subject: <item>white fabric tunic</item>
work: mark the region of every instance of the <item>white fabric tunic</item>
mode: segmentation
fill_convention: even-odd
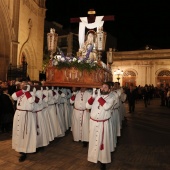
[[[13,125],[12,144],[12,149],[13,149],[18,152],[31,153],[36,152],[37,137],[36,122],[36,118],[34,113],[32,112],[35,99],[35,98],[36,97],[28,95],[27,97],[26,93],[28,94],[29,92],[25,92],[24,94],[20,95],[18,94],[23,91],[21,90],[20,92],[16,92],[12,94],[12,98],[16,101],[17,101],[17,109],[16,109],[13,121]]]
[[[58,136],[61,137],[65,136],[65,130],[66,132],[64,117],[63,118],[63,113],[61,112],[59,107],[60,105],[60,100],[61,96],[59,95],[57,90],[54,90],[58,97],[55,97],[54,101],[55,103],[56,109],[56,113],[58,117],[59,122],[61,130],[61,135]]]
[[[65,126],[66,130],[68,130],[71,125],[70,122],[71,124],[70,119],[71,119],[70,116],[71,115],[69,111],[68,102],[68,97],[70,96],[67,96],[67,89],[65,88],[61,88],[63,89],[60,89],[62,93],[61,95],[60,102],[60,111],[64,112],[63,113]]]
[[[116,91],[119,97],[119,111],[120,121],[120,125],[122,129],[123,114],[123,109],[122,111],[123,108],[121,99],[121,95],[123,91],[123,89],[121,88],[117,89]]]
[[[120,115],[119,110],[120,112],[119,108],[120,106],[120,102],[118,94],[116,91],[112,91],[112,95],[114,95],[116,99],[116,101],[112,108],[112,119],[113,125],[112,123],[113,127],[113,133],[116,133],[116,136],[121,136],[121,128],[120,119]]]
[[[54,137],[57,137],[62,134],[61,128],[59,123],[59,119],[57,114],[56,111],[56,106],[54,102],[55,100],[53,95],[53,91],[52,90],[48,90],[48,112],[51,124],[52,130],[52,134],[53,132]]]
[[[115,120],[117,120],[115,117],[115,113],[113,116],[113,108],[117,103],[117,97],[113,94],[115,93],[110,92],[110,96],[111,95],[113,99],[113,103],[111,109],[111,118],[109,119],[110,123],[111,130],[110,131],[110,135],[111,139],[110,142],[111,148],[111,152],[115,151],[117,140],[116,126],[115,128],[116,125]]]
[[[47,123],[45,119],[45,117],[43,113],[43,103],[42,105],[43,91],[41,90],[37,90],[35,94],[36,98],[37,96],[37,102],[35,99],[35,102],[33,112],[34,113],[36,117],[37,129],[37,148],[40,147],[47,146],[49,143],[48,131],[47,127]]]
[[[62,125],[61,129],[62,127],[62,134],[64,135],[66,131],[66,130],[65,115],[64,117],[65,113],[65,110],[63,100],[62,98],[64,98],[60,96],[62,95],[59,95],[58,100],[58,107],[56,107],[57,111],[58,116],[59,114],[60,119],[59,119]]]
[[[110,95],[104,95],[100,96],[106,101],[102,107],[98,101],[99,98],[101,98],[97,96],[94,101],[92,105],[90,105],[87,101],[86,107],[89,109],[91,109],[90,120],[90,131],[89,140],[88,157],[88,161],[96,163],[99,161],[102,163],[110,163],[111,161],[111,153],[110,140],[112,140],[110,136],[110,134],[111,128],[109,119],[111,118],[111,108],[113,104],[113,97]]]
[[[42,99],[43,108],[42,112],[45,118],[46,123],[47,127],[48,140],[50,141],[54,140],[54,135],[52,131],[52,127],[50,117],[48,111],[48,89],[44,89],[43,92],[43,101]]]
[[[122,108],[122,119],[123,121],[126,113],[125,101],[126,103],[127,94],[123,92],[121,95],[121,99],[122,105],[121,104]]]
[[[89,122],[90,114],[88,110],[86,108],[86,104],[91,95],[91,93],[89,93],[89,91],[82,92],[80,90],[76,95],[75,100],[70,99],[70,103],[73,104],[74,102],[74,106],[72,116],[72,126],[71,128],[73,136],[74,141],[84,141],[88,142],[89,140]]]

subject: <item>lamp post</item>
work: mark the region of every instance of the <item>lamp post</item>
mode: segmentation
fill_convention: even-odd
[[[114,75],[117,75],[117,79],[119,83],[120,77],[120,75],[123,75],[123,71],[119,69],[118,68],[115,72],[114,70]]]

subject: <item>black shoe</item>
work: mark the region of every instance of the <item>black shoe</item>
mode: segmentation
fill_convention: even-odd
[[[106,164],[102,163],[100,165],[100,170],[106,170]]]
[[[25,161],[26,158],[26,154],[25,153],[21,153],[21,155],[19,159],[19,162],[21,162]]]
[[[83,147],[87,147],[88,146],[88,142],[83,142]]]
[[[38,148],[37,148],[35,153],[37,153],[43,151],[44,151],[44,147],[40,147]]]

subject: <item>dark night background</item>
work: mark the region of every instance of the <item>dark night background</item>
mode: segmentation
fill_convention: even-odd
[[[123,51],[138,50],[147,45],[149,45],[156,49],[170,49],[170,6],[166,0],[104,0],[70,0],[66,1],[50,0],[46,0],[46,7],[47,8],[46,15],[46,21],[55,21],[63,25],[63,29],[74,29],[76,26],[78,29],[78,23],[70,23],[70,18],[79,17],[88,17],[87,11],[90,9],[94,9],[96,12],[96,16],[107,15],[115,15],[115,21],[105,21],[104,26],[104,30],[112,35],[117,38],[117,48],[119,51]]]

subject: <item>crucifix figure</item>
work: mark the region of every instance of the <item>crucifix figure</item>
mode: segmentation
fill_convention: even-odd
[[[79,22],[79,46],[81,47],[84,42],[85,32],[85,28],[92,29],[97,28],[98,31],[98,28],[103,27],[104,21],[112,21],[114,20],[114,16],[110,15],[112,16],[95,16],[96,12],[95,13],[94,9],[90,9],[88,12],[88,17],[72,18],[70,20],[71,23],[75,23]]]

